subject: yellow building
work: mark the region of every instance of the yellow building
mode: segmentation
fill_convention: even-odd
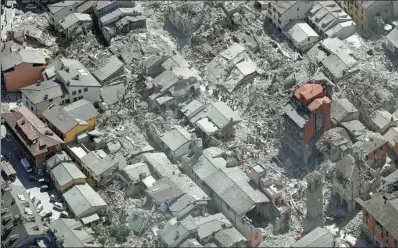
[[[62,193],[69,189],[70,188],[75,185],[81,184],[85,184],[86,182],[86,177],[73,162],[64,162],[59,164],[55,167],[51,169],[50,175],[54,183],[55,187],[58,191]]]
[[[380,16],[385,22],[393,17],[394,13],[392,1],[369,1],[349,0],[345,0],[343,5],[344,10],[349,14],[357,25],[359,27],[362,29],[368,29],[376,16]]]
[[[96,122],[96,118],[98,113],[94,106],[86,100],[82,99],[67,106],[52,105],[47,109],[43,112],[43,116],[47,121],[48,126],[60,137],[64,140],[65,144],[75,140],[76,136],[84,132],[90,131],[95,129]]]

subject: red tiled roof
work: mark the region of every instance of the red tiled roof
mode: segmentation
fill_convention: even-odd
[[[53,147],[64,142],[54,133],[39,119],[30,111],[24,106],[20,106],[11,110],[11,112],[3,113],[3,118],[8,127],[11,128],[14,133],[30,152],[34,156],[45,153],[47,152],[49,147]]]
[[[325,96],[325,94],[323,86],[319,84],[304,84],[299,87],[299,88],[295,90],[294,94],[297,99],[301,101],[305,101],[302,103],[306,104],[309,101],[317,97],[321,97]]]
[[[331,102],[331,101],[328,97],[324,96],[325,97],[318,98],[312,101],[308,106],[308,108],[311,112],[314,111],[320,107],[324,104],[330,104]]]

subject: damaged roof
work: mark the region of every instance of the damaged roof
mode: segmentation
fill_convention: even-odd
[[[59,164],[63,162],[68,162],[72,161],[68,154],[64,151],[60,151],[62,152],[56,153],[47,160],[47,166],[49,170],[50,170]]]
[[[156,182],[154,184],[151,188],[147,189],[146,192],[152,199],[154,201],[159,204],[160,203],[162,203],[174,200],[184,195],[184,193],[170,178],[166,177],[165,177],[163,178],[162,178]]]
[[[47,80],[39,83],[30,85],[22,88],[20,89],[22,93],[31,103],[36,104],[60,97],[64,95],[65,91],[61,85],[54,80]]]
[[[338,99],[331,103],[331,119],[332,119],[338,123],[339,122],[340,122],[349,115],[351,115],[358,112],[358,110],[348,99],[344,98],[340,99]]]
[[[6,55],[1,57],[0,59],[2,70],[5,71],[14,67],[21,64],[26,63],[45,65],[46,63],[45,59],[41,51],[37,49],[22,49],[10,53]]]
[[[388,141],[385,140],[381,134],[372,132],[368,132],[363,134],[362,137],[359,137],[357,142],[352,146],[354,146],[358,147],[368,155],[388,142]]]
[[[238,231],[234,228],[227,228],[219,231],[215,234],[214,238],[217,244],[218,244],[222,247],[233,247],[237,245],[242,242],[242,243],[246,243],[247,241],[245,237]]]
[[[101,82],[102,82],[110,78],[115,75],[118,71],[123,70],[124,67],[124,63],[120,61],[116,55],[110,57],[106,65],[93,73],[95,77],[96,78]]]
[[[60,23],[61,27],[65,30],[80,22],[91,22],[92,20],[89,14],[77,13],[73,13],[63,19]]]
[[[59,2],[56,3],[52,4],[51,4],[47,6],[51,14],[54,14],[70,6],[72,6],[78,4],[83,3],[83,1],[63,1]]]
[[[387,126],[392,122],[398,121],[398,118],[393,115],[387,111],[383,109],[378,109],[380,110],[376,110],[371,120],[379,129],[383,129]]]
[[[390,42],[396,47],[398,47],[398,28],[394,28],[386,37],[389,41]]]

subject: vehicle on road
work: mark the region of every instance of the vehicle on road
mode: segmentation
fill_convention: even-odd
[[[25,8],[26,6],[26,9],[36,9],[37,7],[37,5],[33,4],[26,4]]]
[[[61,211],[65,211],[67,209],[66,205],[60,202],[55,202],[54,205],[54,209]]]
[[[51,211],[49,212],[42,211],[39,215],[40,215],[42,219],[47,218],[52,216],[53,214]]]
[[[62,211],[60,215],[61,218],[69,218],[69,213],[66,211]]]
[[[41,204],[39,204],[36,209],[39,214],[43,209],[45,207]]]
[[[40,186],[40,192],[46,192],[53,189],[50,185],[44,185]]]
[[[49,181],[43,178],[41,178],[37,180],[37,184],[40,185],[48,185],[51,183]]]
[[[57,202],[61,201],[62,200],[61,197],[55,194],[51,194],[50,197],[50,201]]]
[[[30,173],[34,170],[33,169],[28,160],[26,159],[28,158],[24,158],[22,159],[21,160],[21,164],[25,170],[26,172]]]

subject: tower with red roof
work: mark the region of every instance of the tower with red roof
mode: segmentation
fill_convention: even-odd
[[[313,154],[315,144],[325,131],[329,130],[331,126],[331,120],[330,116],[331,108],[331,101],[327,93],[326,87],[321,84],[312,84],[308,83],[302,85],[295,90],[291,99],[283,108],[284,114],[284,130],[283,145],[306,165]]]

